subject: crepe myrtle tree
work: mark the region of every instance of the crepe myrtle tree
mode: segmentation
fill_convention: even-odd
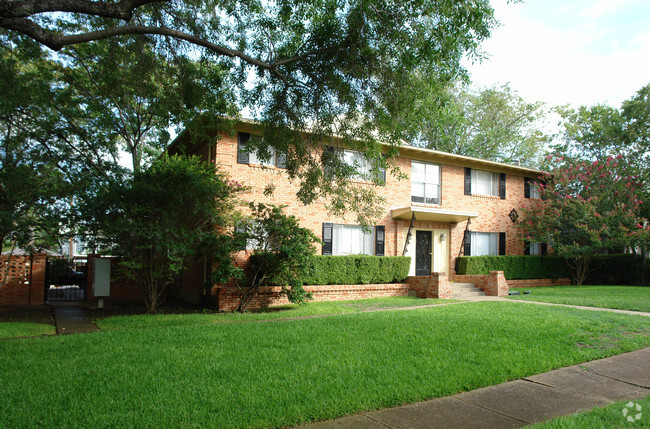
[[[222,237],[229,236],[230,240],[221,240],[214,255],[214,259],[217,267],[212,276],[214,283],[231,283],[236,287],[240,300],[237,311],[244,312],[258,292],[261,286],[268,284],[281,285],[283,294],[293,303],[305,303],[313,296],[303,288],[303,279],[313,267],[312,260],[316,250],[315,246],[320,240],[308,229],[300,226],[297,217],[283,213],[284,206],[268,205],[261,203],[250,203],[251,214],[248,218],[240,220],[236,228]],[[250,249],[249,267],[243,267],[240,258],[242,249]]]
[[[599,252],[607,249],[633,246],[647,239],[649,231],[639,213],[642,201],[637,197],[640,185],[638,176],[632,176],[621,173],[622,155],[591,162],[578,162],[561,167],[543,177],[539,186],[541,198],[522,207],[523,218],[517,225],[523,240],[535,242],[546,242],[551,244],[557,255],[565,257],[573,269],[573,276],[576,284],[581,285],[588,274],[591,262]],[[555,160],[556,165],[560,165],[565,161],[560,157]]]
[[[225,175],[214,166],[196,157],[172,156],[164,155],[143,171],[134,173],[132,178],[100,184],[85,196],[80,204],[81,232],[93,231],[89,243],[122,258],[120,265],[121,277],[135,282],[141,287],[143,298],[149,312],[154,313],[165,298],[166,291],[193,258],[215,242],[220,230],[230,224],[235,208],[235,196],[239,189],[230,182]]]

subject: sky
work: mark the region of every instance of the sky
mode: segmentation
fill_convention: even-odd
[[[505,0],[491,0],[499,25],[482,45],[483,52],[489,56],[480,64],[466,64],[475,88],[507,83],[527,101],[544,101],[550,106],[569,104],[573,106],[603,104],[618,108],[624,100],[631,98],[640,88],[650,83],[650,0],[525,0],[521,3],[509,3]]]

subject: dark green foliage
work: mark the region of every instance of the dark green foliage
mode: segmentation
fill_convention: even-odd
[[[250,259],[250,266],[244,278],[242,269],[237,266],[236,253],[230,251],[230,255],[222,254],[216,261],[219,268],[230,265],[235,268],[224,270],[218,268],[213,274],[213,280],[217,283],[224,283],[231,281],[238,289],[240,300],[238,311],[244,312],[262,285],[269,284],[269,279],[275,279],[275,284],[284,286],[282,291],[292,303],[305,303],[312,295],[302,288],[303,279],[312,269],[311,261],[315,253],[315,244],[320,240],[308,229],[300,226],[298,219],[294,216],[285,214],[283,210],[284,206],[280,206],[250,203],[252,215],[248,222],[242,222],[238,231],[233,234],[233,242],[241,241],[254,247]]]
[[[410,257],[394,256],[377,256],[361,255],[339,256],[325,256],[319,255],[313,257],[313,265],[310,271],[303,279],[303,283],[307,285],[379,284],[388,283],[398,283],[404,281],[408,275],[410,263]],[[274,277],[268,284],[283,284]]]
[[[642,256],[631,254],[611,254],[609,255],[600,255],[595,257],[591,267],[592,269],[588,274],[585,280],[585,284],[592,285],[633,285],[640,284],[641,280],[642,262]],[[650,270],[646,266],[646,279],[649,279]]]
[[[227,225],[233,212],[233,197],[235,191],[223,174],[212,165],[204,162],[197,157],[163,156],[152,163],[147,170],[135,173],[132,179],[121,182],[111,181],[88,195],[81,203],[82,232],[88,233],[90,242],[101,249],[107,249],[111,254],[123,257],[121,275],[140,284],[148,311],[154,312],[165,296],[165,290],[185,268],[188,261],[200,251],[213,246],[221,240],[217,230]]]
[[[503,271],[506,279],[527,279],[550,278],[561,278],[570,276],[570,268],[564,258],[553,256],[538,256],[528,255],[524,256],[518,255],[516,256],[504,255],[502,256],[464,256],[457,259],[457,265],[456,270],[457,274],[470,274],[485,275],[492,271]]]

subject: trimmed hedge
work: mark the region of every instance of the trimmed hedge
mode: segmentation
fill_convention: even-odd
[[[590,270],[583,284],[592,285],[631,285],[640,284],[641,280],[642,260],[642,256],[631,254],[612,254],[608,255],[598,255],[592,262],[590,266]],[[650,261],[647,262],[646,269],[646,284],[650,279]]]
[[[314,263],[310,273],[303,278],[303,285],[327,285],[350,284],[372,284],[399,283],[404,281],[408,275],[410,264],[410,257],[394,256],[372,256],[366,255],[332,256],[315,255],[313,259]],[[277,285],[278,283],[271,280],[268,285]]]
[[[457,259],[456,268],[456,274],[464,274],[487,275],[491,271],[503,271],[506,279],[533,279],[570,277],[571,270],[564,258],[553,256],[519,255],[504,255],[500,256],[464,256]]]
[[[468,274],[485,275],[492,271],[503,271],[506,279],[527,279],[572,277],[572,269],[564,258],[556,256],[506,256],[464,256],[457,259],[456,268],[456,274]],[[609,255],[599,255],[595,257],[590,266],[590,271],[583,283],[587,285],[630,285],[639,284],[641,280],[642,257],[634,254],[613,254]],[[650,260],[646,268],[646,282],[650,281]]]

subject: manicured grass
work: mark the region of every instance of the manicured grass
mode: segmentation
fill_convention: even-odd
[[[361,313],[281,322],[216,324],[113,331],[88,334],[1,341],[0,427],[279,427],[448,395],[636,349],[650,345],[650,325],[645,317],[558,307],[532,306],[499,302],[477,302],[416,310]]]
[[[530,290],[532,294],[526,295],[510,296],[511,299],[516,299],[543,302],[618,309],[636,311],[650,312],[650,287],[622,286],[553,286],[549,287],[519,288],[511,289],[520,291]]]
[[[305,305],[289,305],[268,308],[260,312],[241,313],[211,313],[165,314],[117,316],[96,320],[101,330],[133,329],[139,329],[155,327],[199,325],[238,322],[332,314],[354,313],[363,311],[372,310],[448,303],[457,301],[432,299],[421,299],[410,297],[386,297],[349,301],[323,302],[311,302]]]
[[[527,428],[536,429],[599,429],[622,428],[646,428],[650,427],[650,395],[643,399],[637,399],[630,401],[623,401],[612,404],[606,407],[598,407],[589,411],[561,417],[550,421],[529,426]],[[642,407],[640,419],[630,423],[623,414],[623,408],[628,408],[628,415],[634,418],[637,414],[636,403]],[[626,407],[631,401],[634,405],[631,407]]]
[[[21,322],[0,322],[0,339],[35,336],[46,335],[53,335],[55,332],[55,328],[52,324]]]

